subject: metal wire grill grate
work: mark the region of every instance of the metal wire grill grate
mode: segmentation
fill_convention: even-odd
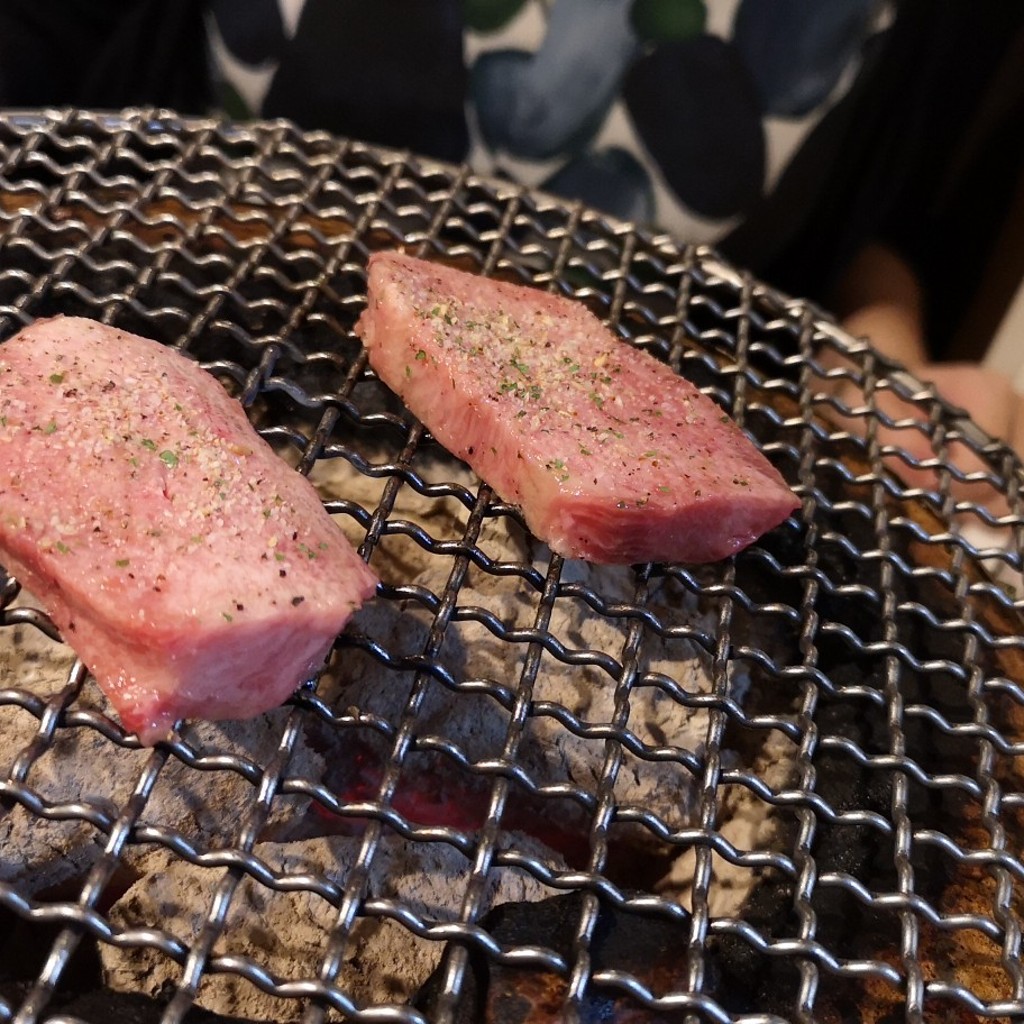
[[[0,1018],[7,1020],[204,1019],[207,1012],[267,1020],[636,1020],[771,1021],[1008,1019],[1024,1013],[1021,943],[1024,679],[1017,578],[1021,570],[1020,463],[922,385],[834,327],[817,309],[780,295],[702,249],[687,249],[581,208],[419,159],[274,123],[236,126],[140,111],[111,116],[55,111],[0,119],[0,338],[53,313],[86,315],[182,348],[238,394],[261,433],[320,487],[329,509],[384,580],[379,594],[340,639],[323,677],[256,724],[184,724],[174,741],[146,751],[125,733],[31,596],[8,577],[0,594]],[[622,334],[706,388],[751,434],[802,496],[802,512],[737,558],[708,568],[659,565],[606,570],[560,560],[531,540],[513,509],[442,451],[370,373],[351,329],[364,303],[366,255],[391,245],[577,297]]]

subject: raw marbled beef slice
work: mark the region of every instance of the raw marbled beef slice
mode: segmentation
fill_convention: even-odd
[[[520,505],[529,528],[559,554],[604,563],[658,561],[709,562],[738,551],[781,522],[799,503],[778,472],[712,400],[655,358],[618,339],[580,303],[534,289],[499,282],[393,252],[373,254],[369,263],[368,305],[356,326],[374,369],[451,452],[466,462],[506,500]]]
[[[179,718],[223,719],[253,716],[278,705],[317,670],[348,617],[373,593],[376,579],[328,515],[311,484],[288,466],[252,428],[241,406],[198,364],[157,343],[88,320],[59,318],[37,322],[0,346],[0,562],[40,600],[109,697],[125,725],[148,743],[158,741]]]

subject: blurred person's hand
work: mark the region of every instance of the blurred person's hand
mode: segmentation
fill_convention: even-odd
[[[852,263],[837,292],[836,304],[842,315],[841,325],[853,336],[866,338],[878,352],[904,365],[920,382],[933,385],[938,395],[948,403],[963,410],[980,429],[992,437],[1008,442],[1018,454],[1024,450],[1024,402],[1005,375],[979,364],[934,362],[928,358],[924,337],[923,305],[918,282],[905,262],[890,249],[878,244],[866,247]],[[876,435],[880,444],[898,447],[917,462],[939,457],[927,433],[911,427],[889,428],[879,424]],[[954,498],[986,506],[994,514],[1005,514],[1006,506],[997,490],[985,482],[962,481],[952,478],[949,489]],[[891,420],[926,419],[923,409],[888,389],[880,389],[873,397],[873,406]],[[950,441],[943,450],[944,461],[966,475],[991,471],[970,446],[958,441]],[[935,469],[915,468],[896,455],[889,458],[890,469],[909,485],[933,489],[940,483]],[[838,391],[837,398],[853,408],[864,404],[864,395],[849,382]],[[865,431],[865,417],[842,417],[846,429]]]

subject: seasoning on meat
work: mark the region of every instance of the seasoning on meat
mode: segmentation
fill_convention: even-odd
[[[468,463],[505,500],[519,505],[532,532],[559,554],[608,564],[656,561],[711,562],[735,553],[781,522],[799,503],[778,472],[712,400],[655,358],[618,339],[581,304],[534,289],[491,280],[394,252],[374,254],[369,261],[368,305],[356,327],[376,372],[451,452]]]
[[[88,320],[56,317],[33,325],[0,346],[0,563],[38,598],[109,697],[125,726],[149,744],[163,737],[178,718],[247,718],[278,705],[318,669],[341,628],[375,588],[376,579],[328,515],[310,482],[290,468],[251,427],[241,406],[201,367],[165,346]]]

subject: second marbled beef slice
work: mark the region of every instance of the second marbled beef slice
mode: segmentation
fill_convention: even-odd
[[[531,531],[559,554],[608,564],[658,561],[711,562],[733,554],[785,519],[799,504],[778,472],[715,403],[661,362],[617,338],[580,303],[534,289],[499,282],[393,252],[373,254],[369,263],[368,306],[356,326],[374,369],[448,450],[465,461],[506,500],[520,505]]]

